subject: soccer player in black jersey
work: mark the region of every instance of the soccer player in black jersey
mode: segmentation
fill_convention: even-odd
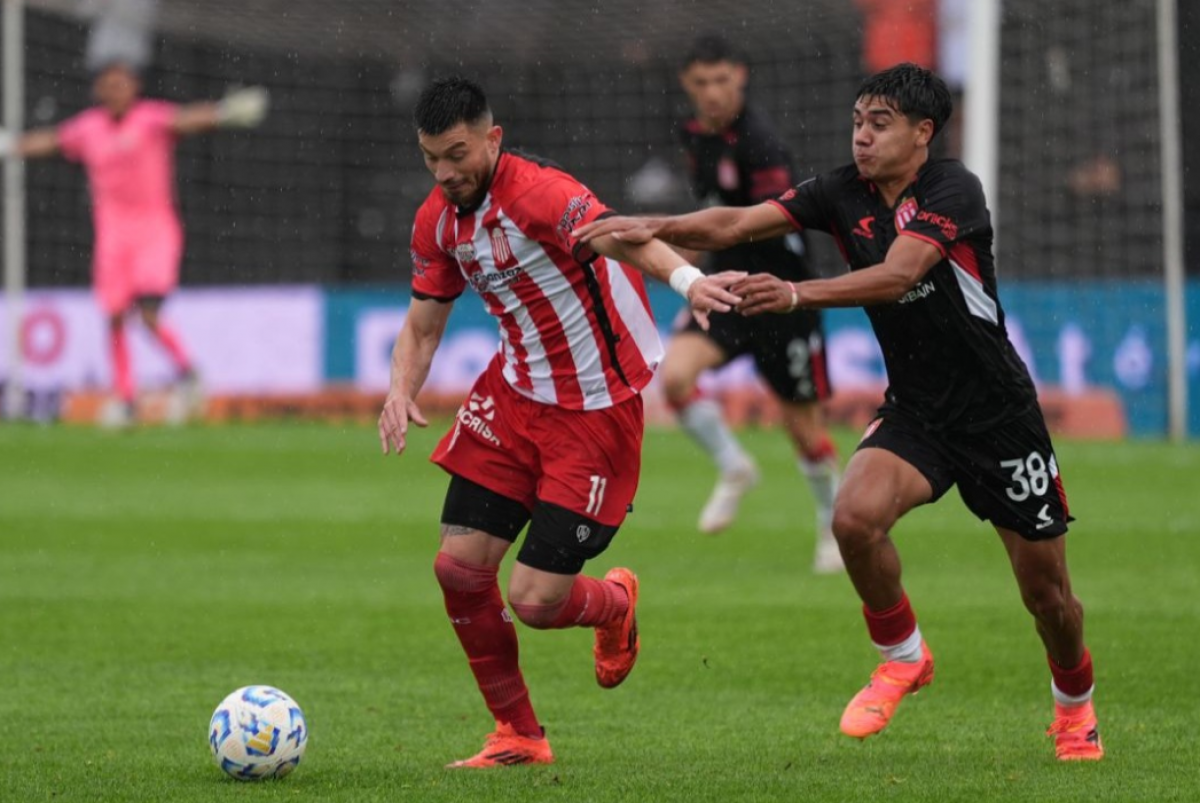
[[[661,369],[665,396],[683,428],[717,463],[719,479],[698,520],[701,532],[716,533],[733,523],[741,497],[758,481],[758,469],[727,426],[717,402],[698,393],[698,376],[743,354],[752,354],[758,371],[783,405],[784,423],[798,454],[798,466],[811,488],[817,508],[817,543],[813,568],[820,573],[841,571],[843,563],[830,527],[838,479],[837,451],[825,428],[821,403],[829,394],[820,311],[803,307],[784,315],[753,317],[715,315],[707,332],[693,322],[684,323],[671,340]],[[699,37],[686,55],[679,76],[695,114],[681,124],[679,134],[687,156],[691,182],[696,198],[711,205],[749,206],[777,196],[794,184],[790,154],[764,117],[745,102],[748,69],[739,54],[720,36]],[[710,256],[707,272],[728,270],[768,272],[792,281],[814,278],[804,258],[804,242],[799,232],[758,242],[735,244]]]
[[[716,208],[669,218],[609,218],[581,228],[576,235],[585,239],[607,234],[636,243],[654,236],[685,248],[715,250],[804,228],[831,232],[846,258],[851,272],[837,278],[796,283],[756,273],[734,287],[741,314],[784,313],[802,307],[865,306],[882,348],[889,378],[885,400],[848,465],[835,507],[834,530],[852,582],[862,600],[870,636],[884,661],[847,707],[840,726],[847,735],[863,738],[884,729],[902,698],[933,680],[933,660],[900,581],[900,560],[888,533],[898,519],[913,508],[938,499],[955,484],[968,509],[994,526],[1008,553],[1020,591],[1048,653],[1055,704],[1054,735],[1059,760],[1096,760],[1104,756],[1092,703],[1093,665],[1083,638],[1083,610],[1072,590],[1064,551],[1069,514],[1058,466],[1029,373],[1009,341],[997,292],[990,221],[979,179],[957,161],[929,159],[929,144],[951,116],[951,97],[942,79],[917,65],[902,64],[868,78],[859,89],[853,109],[853,164],[809,179],[771,201],[747,208]]]

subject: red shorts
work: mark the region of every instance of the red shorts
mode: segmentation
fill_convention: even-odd
[[[477,381],[456,415],[455,424],[435,448],[431,460],[446,470],[533,509],[538,501],[552,503],[611,527],[622,524],[635,495],[640,473],[640,456],[644,425],[643,403],[640,395],[603,410],[575,411],[530,400],[514,391],[501,375],[497,362],[493,362]]]

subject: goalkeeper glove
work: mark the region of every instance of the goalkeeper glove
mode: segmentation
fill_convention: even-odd
[[[269,92],[263,87],[249,87],[228,92],[217,104],[218,124],[222,127],[253,128],[259,125],[265,117],[269,106]]]

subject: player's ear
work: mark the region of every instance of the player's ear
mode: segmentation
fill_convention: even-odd
[[[934,123],[931,119],[925,118],[917,125],[918,143],[919,147],[927,147],[932,140],[935,132],[935,127]]]
[[[493,125],[487,132],[485,136],[489,152],[494,154],[498,152],[502,143],[503,131],[500,125]]]
[[[744,64],[739,63],[734,65],[734,79],[739,89],[744,89],[748,82],[748,67]]]

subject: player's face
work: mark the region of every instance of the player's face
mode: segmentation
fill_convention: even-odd
[[[712,63],[694,62],[680,73],[680,81],[698,118],[710,128],[720,128],[730,124],[742,110],[747,76],[746,67],[727,61]]]
[[[93,89],[95,100],[113,114],[118,115],[122,114],[132,106],[140,92],[140,83],[136,75],[126,67],[116,66],[107,69],[95,78]]]
[[[447,198],[458,206],[470,206],[479,201],[486,190],[499,154],[502,137],[502,129],[485,121],[472,125],[461,123],[440,134],[430,136],[419,131],[418,140],[426,165]]]
[[[853,157],[861,175],[876,182],[908,178],[922,162],[933,131],[932,121],[926,120],[914,123],[882,98],[866,97],[856,101],[853,113]]]

